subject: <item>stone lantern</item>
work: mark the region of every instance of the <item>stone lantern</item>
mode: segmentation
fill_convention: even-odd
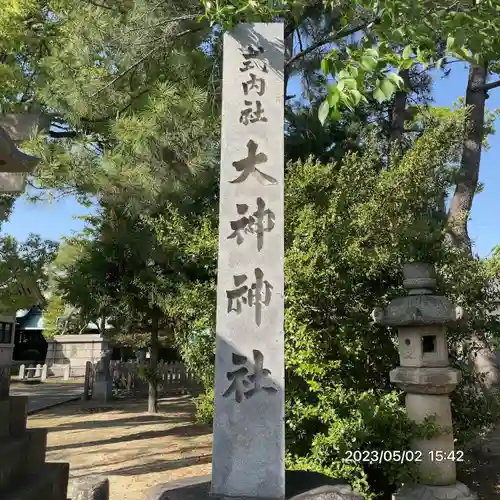
[[[25,154],[18,150],[14,142],[6,131],[0,125],[0,192],[7,193],[18,193],[23,191],[25,186],[27,174],[33,171],[39,160],[38,158]]]
[[[390,380],[406,393],[406,407],[409,418],[418,423],[422,423],[427,417],[433,417],[438,432],[429,439],[418,439],[413,442],[412,446],[421,476],[421,485],[406,485],[393,495],[394,500],[427,498],[428,500],[441,499],[471,500],[476,498],[466,486],[456,481],[456,461],[462,458],[461,451],[455,451],[449,394],[456,388],[461,378],[461,373],[457,370],[449,367],[446,335],[447,327],[464,319],[464,312],[462,308],[456,307],[446,298],[435,294],[436,280],[434,266],[429,264],[414,263],[405,265],[403,269],[404,279],[403,285],[408,292],[408,296],[394,299],[386,309],[374,309],[373,316],[375,322],[385,326],[398,327],[400,366],[390,371]]]

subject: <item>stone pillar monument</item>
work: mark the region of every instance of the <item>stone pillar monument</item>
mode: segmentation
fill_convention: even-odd
[[[438,431],[431,439],[419,439],[414,441],[413,448],[421,475],[421,485],[406,485],[392,496],[394,500],[442,499],[471,500],[475,498],[466,485],[456,482],[456,462],[462,459],[463,453],[455,449],[449,395],[459,383],[461,376],[459,371],[449,367],[446,334],[447,327],[464,319],[464,312],[461,307],[456,307],[446,298],[435,294],[436,278],[433,265],[418,263],[404,265],[404,286],[408,292],[408,296],[394,299],[385,310],[375,308],[373,315],[375,322],[387,326],[398,327],[400,366],[390,372],[390,380],[406,393],[406,405],[409,418],[418,423],[423,423],[427,416],[433,418]]]
[[[220,187],[218,283],[217,302],[215,408],[213,452],[212,493],[221,496],[260,497],[282,499],[285,493],[284,441],[284,340],[283,325],[284,251],[283,190],[284,162],[284,57],[283,24],[240,24],[224,36],[222,135]]]
[[[95,382],[94,380],[92,399],[95,400],[105,402],[109,401],[112,397],[112,391],[113,383],[110,371],[111,350],[106,350],[101,352],[101,358],[97,365],[95,373]]]

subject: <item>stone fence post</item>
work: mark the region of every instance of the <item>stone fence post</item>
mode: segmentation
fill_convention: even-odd
[[[88,361],[87,360],[85,367],[84,391],[84,400],[88,400],[90,397],[89,393],[91,389],[91,382],[93,373],[93,367],[92,362]]]
[[[64,379],[66,381],[70,379],[71,371],[71,366],[70,364],[66,364],[64,367],[63,377],[63,381]]]
[[[48,369],[47,364],[45,364],[42,366],[41,375],[41,381],[43,382],[47,380],[48,373]]]
[[[385,310],[378,308],[373,311],[373,319],[379,324],[398,328],[400,362],[400,366],[390,371],[390,380],[406,393],[406,407],[409,418],[418,423],[423,423],[428,417],[433,417],[438,430],[431,438],[415,440],[412,447],[418,462],[421,477],[419,485],[406,485],[393,496],[393,500],[406,500],[424,498],[431,500],[453,498],[457,500],[471,500],[476,497],[466,486],[456,481],[456,471],[454,442],[450,401],[449,394],[455,389],[461,378],[461,373],[457,370],[449,367],[446,333],[447,327],[464,319],[464,312],[461,307],[456,307],[446,298],[435,294],[436,282],[434,265],[419,263],[405,264],[403,269],[404,279],[403,285],[408,292],[408,296],[394,299]]]

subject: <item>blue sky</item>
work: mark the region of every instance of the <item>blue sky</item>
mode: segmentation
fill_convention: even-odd
[[[16,201],[12,216],[2,227],[2,232],[10,234],[20,240],[24,240],[30,232],[37,233],[46,239],[60,240],[62,236],[68,236],[81,230],[84,226],[84,222],[73,217],[88,214],[89,210],[80,205],[73,198],[66,198],[50,203],[46,202],[34,204],[27,202],[23,197]],[[475,250],[482,257],[487,256],[494,245],[500,244],[500,234],[498,222],[496,217],[500,217],[500,170],[497,165],[497,160],[500,156],[500,124],[497,119],[498,135],[490,138],[491,149],[487,152],[483,152],[480,175],[480,182],[484,184],[484,190],[475,197],[469,225],[469,233],[475,244]],[[445,79],[436,78],[433,90],[436,106],[449,106],[465,93],[468,69],[463,65],[458,63],[453,65],[453,69],[449,77]],[[500,88],[491,92],[487,104],[490,109],[500,108]],[[291,83],[288,93],[293,94],[297,92],[297,81]]]

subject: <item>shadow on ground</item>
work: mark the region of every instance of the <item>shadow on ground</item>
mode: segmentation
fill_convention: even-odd
[[[189,457],[179,459],[165,460],[160,458],[146,463],[116,468],[117,469],[108,469],[105,474],[123,476],[134,476],[152,473],[157,473],[190,467],[194,465],[208,464],[211,463],[212,456],[210,453],[206,455]],[[88,473],[89,472],[88,468],[84,470]]]
[[[125,443],[129,441],[135,441],[159,438],[169,436],[195,437],[209,434],[206,427],[197,425],[182,425],[162,430],[141,432],[112,438],[83,442],[78,443],[78,448],[83,448],[95,446],[101,446],[118,443]],[[57,451],[74,448],[75,444],[69,443],[70,444],[50,446],[49,445],[48,450],[53,451]]]
[[[49,409],[42,411],[45,418],[64,418],[72,416],[76,414],[91,413],[94,408],[97,412],[108,411],[121,412],[125,414],[136,413],[140,412],[148,415],[152,422],[156,419],[162,419],[166,415],[173,413],[185,413],[190,415],[192,412],[192,398],[188,396],[181,396],[177,397],[162,398],[158,400],[159,406],[159,414],[147,414],[147,399],[138,397],[125,399],[115,398],[106,403],[95,400],[91,400],[84,402],[79,401],[66,404],[56,409]]]
[[[116,427],[125,425],[128,426],[133,426],[148,425],[165,421],[169,423],[185,422],[187,417],[181,416],[167,416],[162,414],[160,415],[146,415],[142,416],[117,418],[104,421],[100,420],[91,420],[57,425],[49,430],[52,432],[58,432],[70,430],[96,429],[97,428]]]

